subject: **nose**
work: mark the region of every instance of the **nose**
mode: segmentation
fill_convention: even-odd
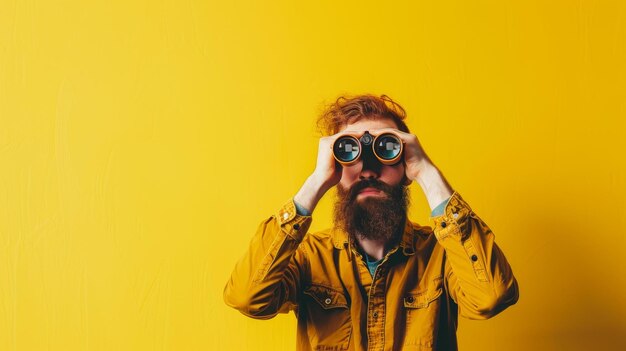
[[[378,161],[373,155],[366,154],[362,156],[362,168],[360,174],[360,179],[370,178],[374,178],[376,179],[380,177],[381,167],[384,165]]]

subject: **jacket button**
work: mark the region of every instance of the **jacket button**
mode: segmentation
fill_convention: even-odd
[[[297,230],[300,228],[300,225],[296,223],[296,224],[293,225],[293,227],[296,231]]]
[[[446,226],[446,222],[441,222],[441,227],[445,228]]]
[[[410,295],[407,299],[407,302],[412,303],[414,302],[414,298],[411,296]]]
[[[377,318],[378,314],[375,310],[372,315],[373,315],[374,318]]]
[[[324,302],[326,303],[324,304],[329,304],[333,301],[329,298],[326,298]]]
[[[476,256],[475,254],[471,256],[472,261],[477,261],[478,259],[477,254]]]

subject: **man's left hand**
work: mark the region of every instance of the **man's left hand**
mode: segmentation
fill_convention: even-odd
[[[388,132],[396,134],[404,144],[403,146],[406,180],[405,185],[408,185],[417,179],[421,171],[431,163],[429,158],[426,154],[416,135],[408,133],[392,128],[382,128],[374,131],[370,131],[373,135],[377,135]]]

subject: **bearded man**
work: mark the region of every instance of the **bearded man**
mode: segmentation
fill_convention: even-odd
[[[449,183],[425,152],[416,136],[410,132],[405,122],[405,110],[386,95],[376,96],[370,94],[339,98],[321,114],[318,124],[324,135],[319,141],[316,167],[297,193],[272,215],[261,222],[244,255],[237,263],[224,289],[224,302],[250,318],[267,319],[293,310],[297,318],[297,350],[457,350],[456,330],[459,316],[475,320],[492,318],[519,300],[518,283],[501,249],[495,244],[493,232]],[[334,208],[334,227],[314,233],[308,233],[315,207],[324,194],[335,185],[338,193]],[[419,184],[429,204],[433,226],[423,226],[410,220],[407,215],[410,202],[409,186],[415,181]],[[367,140],[377,140],[387,133],[393,135],[401,146],[396,162],[387,162]],[[337,155],[340,139],[348,136],[360,143],[346,148],[350,152],[357,150],[355,159],[347,162]]]

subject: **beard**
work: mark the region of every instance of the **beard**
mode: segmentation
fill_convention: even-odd
[[[372,178],[368,178],[355,184],[349,189],[345,189],[338,183],[337,188],[337,201],[334,206],[333,212],[335,224],[348,234],[351,242],[355,242],[357,238],[383,242],[390,245],[398,242],[401,238],[407,216],[407,210],[410,204],[409,187],[402,184],[391,186]],[[380,190],[384,194],[365,196],[357,199],[360,190],[370,187]]]

